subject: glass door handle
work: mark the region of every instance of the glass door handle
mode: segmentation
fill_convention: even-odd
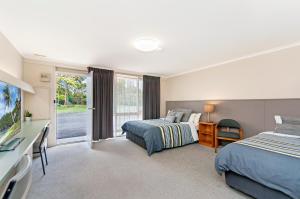
[[[92,107],[87,108],[90,110],[95,110],[95,108],[94,107],[90,108]]]

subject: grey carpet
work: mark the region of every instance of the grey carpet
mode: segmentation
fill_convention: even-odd
[[[214,169],[214,159],[215,155],[213,150],[195,144],[179,148],[168,150],[155,154],[150,157],[146,154],[146,151],[133,143],[123,138],[117,138],[104,141],[96,144],[95,149],[91,150],[86,143],[81,143],[59,146],[48,149],[48,154],[49,164],[46,169],[46,175],[42,176],[42,171],[40,159],[33,160],[33,180],[31,188],[28,195],[29,199],[93,199],[170,199],[197,199],[201,198],[206,199],[230,199],[247,198],[246,196],[228,187],[225,183],[223,178],[217,175]]]

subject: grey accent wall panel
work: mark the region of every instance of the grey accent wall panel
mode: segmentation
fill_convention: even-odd
[[[218,104],[216,104],[216,108],[213,119],[217,122],[221,120],[222,119],[227,118],[237,120],[242,126],[244,130],[245,136],[245,137],[249,137],[254,135],[264,130],[264,103],[263,101],[255,100],[240,100],[238,101],[232,100],[228,101],[221,101],[220,100]]]
[[[285,99],[281,100],[265,100],[265,130],[269,131],[274,129],[276,125],[275,124],[274,115],[280,115],[294,117],[299,117],[300,119],[300,100],[298,99]]]
[[[270,100],[260,99],[256,100],[224,100],[216,101],[218,100],[200,101],[166,101],[166,109],[168,110],[176,108],[188,108],[193,110],[193,112],[202,112],[201,120],[204,121],[206,120],[206,115],[203,111],[203,105],[207,103],[211,103],[216,105],[216,110],[211,116],[211,120],[217,122],[224,118],[228,118],[237,120],[242,126],[245,133],[245,137],[249,137],[257,134],[264,131],[273,131],[275,127],[274,116],[276,114],[296,117],[300,117],[300,99],[278,99]]]
[[[202,112],[203,108],[203,106],[205,103],[205,101],[167,101],[166,107],[167,111],[175,108],[186,108],[190,109],[194,112]]]

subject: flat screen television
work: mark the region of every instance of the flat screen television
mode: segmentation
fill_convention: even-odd
[[[17,87],[4,82],[0,81],[0,146],[5,145],[5,143],[13,137],[18,133],[20,132],[21,126],[21,89]]]

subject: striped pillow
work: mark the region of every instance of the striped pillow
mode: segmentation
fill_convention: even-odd
[[[292,135],[300,136],[300,125],[290,124],[285,123],[281,124],[277,124],[275,131],[277,133]]]
[[[183,112],[175,112],[175,117],[176,117],[175,121],[176,123],[180,123],[184,114]]]
[[[291,117],[281,116],[282,124],[289,124],[296,125],[300,125],[300,118],[295,118]]]

